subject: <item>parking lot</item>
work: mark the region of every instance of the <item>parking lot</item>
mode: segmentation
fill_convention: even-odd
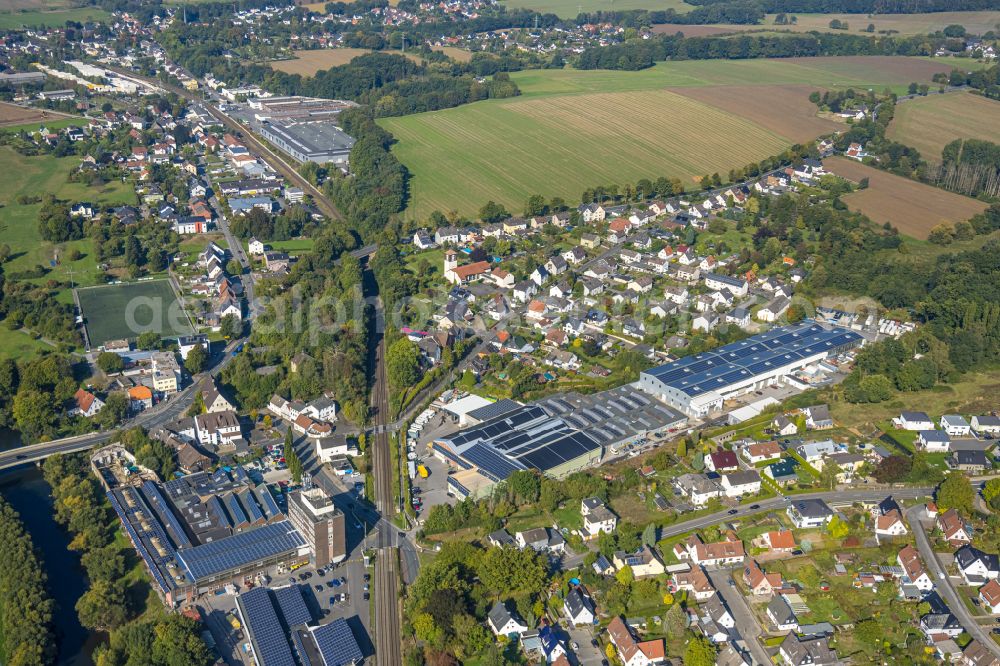
[[[564,627],[568,635],[567,646],[569,650],[569,656],[571,663],[583,666],[600,666],[605,659],[598,646],[593,645],[594,635],[592,627],[576,627],[568,624]]]

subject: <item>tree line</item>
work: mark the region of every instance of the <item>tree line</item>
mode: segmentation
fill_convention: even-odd
[[[846,13],[869,14],[903,14],[950,11],[967,11],[995,9],[996,5],[992,0],[754,0],[765,13]],[[690,4],[701,6],[710,6],[729,3],[733,0],[690,0]]]
[[[42,666],[54,663],[57,651],[53,623],[55,605],[47,589],[47,577],[38,553],[17,512],[0,495],[0,561],[4,562],[0,574],[0,652],[3,663],[9,666]]]
[[[657,62],[669,60],[737,59],[861,55],[930,55],[935,52],[938,40],[924,36],[916,37],[875,37],[846,34],[815,33],[780,35],[742,35],[731,37],[685,37],[681,35],[659,35],[647,40],[634,41],[603,47],[589,47],[575,59],[574,66],[579,69],[641,70],[652,66]]]

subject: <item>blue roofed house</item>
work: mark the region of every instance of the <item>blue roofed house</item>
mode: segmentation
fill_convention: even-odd
[[[531,655],[536,654],[542,657],[545,663],[553,663],[566,654],[566,647],[553,627],[544,623],[537,631],[526,632],[522,636],[522,646],[525,652]]]

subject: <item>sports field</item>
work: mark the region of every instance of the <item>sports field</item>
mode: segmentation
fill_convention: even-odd
[[[868,35],[888,31],[903,36],[930,34],[942,30],[947,26],[955,24],[964,26],[969,33],[980,35],[989,31],[995,31],[1000,23],[1000,11],[986,10],[980,11],[923,13],[913,14],[877,14],[873,15],[833,13],[827,14],[795,14],[796,24],[775,25],[775,14],[768,14],[763,22],[757,25],[717,24],[690,26],[679,24],[662,24],[653,27],[655,31],[673,34],[679,30],[689,37],[738,32],[807,32],[814,31]],[[848,30],[833,30],[828,26],[833,19],[848,24]],[[874,33],[867,33],[868,24],[874,25]]]
[[[987,208],[986,203],[924,184],[877,169],[843,157],[835,157],[824,160],[824,165],[828,171],[857,183],[866,176],[869,180],[869,188],[862,190],[857,190],[841,198],[850,209],[862,212],[878,224],[889,222],[903,233],[919,239],[926,239],[931,229],[941,223],[953,223],[967,219]]]
[[[150,329],[163,336],[187,335],[194,333],[187,315],[183,310],[168,280],[145,281],[76,289],[76,294],[85,323],[91,348],[95,348],[109,340],[133,338]]]
[[[942,149],[953,140],[972,138],[1000,142],[1000,102],[968,93],[956,93],[940,94],[904,101],[897,105],[894,118],[887,133],[890,138],[918,149],[924,158],[931,162],[940,162]]]
[[[810,92],[821,88],[868,87],[903,89],[912,80],[929,80],[933,73],[951,68],[927,58],[847,57],[725,61],[689,61],[664,63],[640,72],[555,70],[534,70],[511,74],[523,92],[519,98],[486,101],[447,110],[380,120],[399,141],[393,149],[412,174],[409,218],[422,219],[435,210],[474,214],[490,199],[519,211],[529,195],[559,196],[576,202],[583,190],[596,185],[633,182],[641,178],[676,177],[693,186],[701,175],[725,172],[780,152],[790,145],[835,129],[839,125],[817,117],[815,108],[807,99]]]
[[[514,8],[524,8],[533,10],[543,13],[553,13],[562,18],[574,18],[581,12],[633,10],[637,9],[656,10],[674,9],[679,12],[683,13],[695,7],[681,0],[503,0],[504,5]]]

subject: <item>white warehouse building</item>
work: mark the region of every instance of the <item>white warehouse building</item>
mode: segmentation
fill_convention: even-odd
[[[721,409],[725,399],[775,384],[795,372],[862,344],[865,340],[859,333],[842,328],[827,329],[811,319],[798,324],[781,327],[710,351],[697,354],[641,372],[638,385],[641,389],[691,417],[699,418]]]

